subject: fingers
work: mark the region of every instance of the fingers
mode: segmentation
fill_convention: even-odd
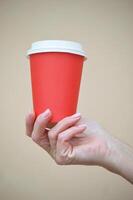
[[[81,134],[87,127],[87,125],[85,124],[81,124],[83,125],[74,126],[64,131],[58,135],[57,143],[56,148],[57,149],[56,152],[56,161],[57,163],[62,165],[62,164],[64,165],[72,163],[75,158],[75,151],[73,150],[74,148],[71,142],[71,138],[72,139],[76,136],[78,135],[76,134]]]
[[[59,134],[58,139],[59,144],[61,141],[61,143],[67,141],[71,140],[72,138],[78,134],[82,133],[87,127],[87,125],[85,124],[80,124],[82,125],[75,126],[70,128],[63,132]]]
[[[77,113],[73,115],[65,118],[63,119],[59,122],[50,130],[48,134],[50,143],[52,149],[55,149],[56,147],[57,140],[58,134],[72,126],[80,120],[81,116],[81,114],[79,113]]]
[[[33,127],[35,119],[35,114],[33,113],[31,113],[27,115],[25,120],[26,134],[27,135],[30,137],[32,133],[33,129]]]
[[[50,110],[48,108],[47,110],[38,116],[35,122],[32,134],[32,136],[31,136],[34,142],[38,143],[44,135],[45,131],[46,133],[45,127],[46,129],[47,125],[50,120],[52,116],[52,114]]]

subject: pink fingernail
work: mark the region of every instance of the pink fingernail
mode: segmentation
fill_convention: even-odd
[[[72,117],[77,118],[81,117],[81,113],[76,113],[70,117],[74,118]]]
[[[87,125],[85,124],[80,124],[82,125],[78,125],[77,127],[85,129],[87,128]]]
[[[43,117],[46,117],[50,115],[50,109],[46,109],[44,113],[43,112]]]

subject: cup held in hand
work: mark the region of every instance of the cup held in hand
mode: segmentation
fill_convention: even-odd
[[[32,93],[34,110],[36,115],[37,116],[49,107],[53,115],[51,120],[51,124],[49,124],[49,128],[53,126],[64,117],[74,114],[76,112],[80,87],[81,78],[82,74],[83,63],[86,58],[85,54],[80,44],[75,42],[58,40],[48,40],[36,42],[32,44],[32,49],[28,50],[28,54],[30,61],[31,82],[32,88]]]

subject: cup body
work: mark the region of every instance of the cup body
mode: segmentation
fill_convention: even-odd
[[[29,55],[30,62],[31,82],[32,90],[33,104],[34,110],[36,117],[43,112],[48,108],[52,111],[51,125],[53,125],[65,117],[71,115],[75,113],[77,109],[78,100],[80,88],[84,58],[85,56],[67,52],[55,52],[40,52],[34,53]]]

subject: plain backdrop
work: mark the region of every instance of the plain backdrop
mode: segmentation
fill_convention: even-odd
[[[133,146],[133,22],[133,1],[131,0],[68,0],[0,0],[0,200],[55,200],[53,199],[61,200],[86,200],[90,199],[99,200],[126,200],[133,200],[133,187],[126,180],[99,167],[79,166],[59,166],[53,161],[49,155],[34,143],[25,134],[25,115],[32,110],[32,101],[29,64],[26,53],[32,42],[40,40],[51,39],[59,39],[76,41],[81,43],[87,53],[88,59],[84,64],[77,111],[84,116],[97,121],[113,135],[119,138],[129,144]]]

